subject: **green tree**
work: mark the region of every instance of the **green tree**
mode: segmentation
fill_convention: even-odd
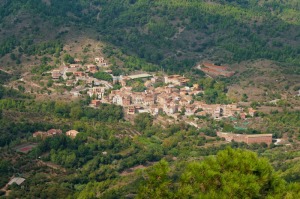
[[[11,60],[16,60],[17,58],[15,54],[13,53],[11,53],[10,56]]]
[[[150,198],[148,199],[157,198],[174,198],[174,196],[170,188],[171,185],[171,181],[169,177],[169,173],[170,169],[168,164],[169,163],[164,160],[163,160],[153,166],[149,171],[148,169],[147,176],[145,176],[146,179],[147,177],[146,184],[140,187],[139,193],[137,198],[139,199],[143,199]]]
[[[260,198],[268,196],[273,196],[279,194],[284,190],[285,182],[279,178],[270,164],[266,159],[260,158],[253,152],[238,149],[234,150],[228,147],[226,150],[221,151],[214,157],[210,157],[200,163],[196,162],[189,164],[186,170],[181,177],[181,184],[179,190],[179,195],[187,198],[194,197],[206,197],[213,196],[210,198]],[[199,192],[199,187],[201,191]]]
[[[25,92],[25,87],[21,85],[18,85],[18,90],[21,92]]]
[[[212,89],[209,89],[205,90],[205,92],[204,99],[207,104],[217,103],[216,102],[216,101],[218,97],[218,92],[216,90]]]
[[[248,97],[247,94],[243,94],[242,97],[242,99],[240,99],[244,102],[247,102],[248,101]]]
[[[74,59],[71,55],[67,54],[65,54],[63,58],[64,62],[70,64],[74,63]]]
[[[153,122],[153,117],[148,113],[140,113],[142,114],[138,114],[135,118],[134,121],[135,125],[139,131],[143,131],[144,130],[148,127],[152,126]]]
[[[74,106],[76,107],[72,107],[70,111],[70,117],[73,119],[80,119],[83,114],[82,108],[79,106]]]
[[[54,82],[52,79],[49,79],[47,83],[47,86],[48,88],[52,86]]]
[[[95,72],[93,76],[98,79],[112,82],[113,80],[112,76],[110,74],[103,72]]]
[[[56,102],[55,105],[55,110],[54,108],[55,113],[59,116],[63,116],[65,117],[69,116],[70,109],[68,108],[70,108],[66,103],[62,102]]]
[[[296,189],[289,188],[284,180],[279,177],[270,164],[265,158],[259,158],[256,153],[245,150],[227,148],[216,155],[208,158],[201,162],[194,162],[190,163],[183,170],[179,168],[175,168],[178,172],[171,176],[170,168],[166,162],[162,161],[156,164],[152,168],[148,170],[144,183],[139,190],[138,198],[286,198],[295,198],[299,192],[299,185],[290,185]]]

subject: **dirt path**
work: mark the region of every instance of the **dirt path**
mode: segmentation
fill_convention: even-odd
[[[157,162],[150,162],[148,163],[146,164],[148,165],[138,165],[127,169],[121,173],[119,174],[122,176],[127,176],[131,175],[138,169],[144,169],[148,168],[148,167],[153,165],[153,164]]]
[[[20,79],[15,81],[21,81],[31,86],[38,87],[36,88],[41,88],[43,87],[31,81],[29,81],[25,79],[24,80],[24,76]]]
[[[0,71],[2,71],[8,74],[12,74],[12,72],[10,72],[1,68],[0,67]]]
[[[65,172],[66,172],[66,169],[62,167],[59,165],[49,162],[45,162],[41,160],[39,160],[38,163],[38,165],[46,166],[53,169],[59,170]]]
[[[10,186],[8,184],[10,180],[14,178],[16,176],[12,176],[8,182],[4,187],[0,189],[1,191],[5,192],[5,195],[6,197],[9,196],[9,192],[12,190],[8,190],[8,186]]]

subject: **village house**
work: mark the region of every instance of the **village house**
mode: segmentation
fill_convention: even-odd
[[[143,94],[139,93],[135,92],[137,93],[133,93],[132,96],[132,103],[136,105],[143,105],[144,103],[144,98]]]
[[[242,113],[243,109],[238,107],[237,108],[237,104],[228,104],[230,105],[226,105],[222,106],[223,112],[223,117],[229,117],[233,116],[238,115],[241,113]]]
[[[242,112],[240,114],[240,118],[244,120],[246,119],[246,113]]]
[[[100,66],[105,67],[107,67],[107,63],[106,63],[104,58],[102,57],[96,57],[95,59],[95,63]]]
[[[119,83],[121,79],[120,76],[114,76],[112,75],[113,80],[113,84]],[[110,73],[108,71],[105,72]]]
[[[74,86],[76,82],[75,80],[67,80],[66,82],[66,86]]]
[[[39,138],[44,139],[48,137],[52,137],[55,136],[63,134],[61,133],[63,132],[59,129],[51,129],[46,132],[40,131],[36,131],[38,132],[33,133],[33,137],[35,138]]]
[[[128,106],[132,104],[132,100],[131,96],[124,96],[122,100],[123,104],[123,106]]]
[[[132,100],[131,96],[127,95],[115,95],[112,99],[112,103],[115,104],[123,106],[128,106],[132,104],[131,102]]]
[[[155,102],[156,96],[150,92],[149,94],[146,92],[142,93],[138,92],[131,92],[131,87],[124,87],[119,91],[112,91],[110,95],[109,95],[113,102],[114,103],[121,103],[121,100],[124,105],[124,98],[126,101],[126,98],[128,102],[125,102],[126,105],[130,105],[131,104],[139,106],[149,106],[155,104]]]
[[[43,138],[46,133],[47,132],[38,131],[33,133],[33,137],[36,138],[40,137]]]
[[[105,94],[106,87],[92,87],[94,88],[89,88],[89,91],[88,89],[87,94],[91,97],[95,96],[97,99],[102,99]]]
[[[85,77],[86,76],[84,72],[80,71],[76,71],[78,72],[74,72],[74,75],[77,77]]]
[[[178,113],[175,113],[171,115],[174,119],[178,121],[178,120],[182,118],[182,115],[181,114],[177,112]]]
[[[78,86],[74,88],[70,91],[70,94],[74,96],[74,97],[78,97],[82,96],[81,92],[86,90],[87,89],[82,86]]]
[[[200,91],[201,89],[200,90],[200,85],[198,84],[193,84],[192,90],[193,89],[195,91]]]
[[[144,86],[148,88],[149,87],[153,86],[153,83],[149,80],[145,82],[144,85]]]
[[[157,103],[162,104],[162,105],[167,103],[168,99],[169,101],[171,97],[165,93],[161,93],[163,94],[159,94],[157,97]]]
[[[77,68],[77,69],[82,67],[82,65],[80,64],[71,64],[70,63],[69,68]]]
[[[164,77],[155,76],[150,79],[150,80],[152,83],[153,84],[162,82],[163,84],[164,80]]]
[[[163,110],[166,114],[171,115],[178,112],[178,105],[173,102],[172,102],[168,104],[166,104],[163,106]]]
[[[105,96],[101,99],[101,103],[105,103],[110,104],[111,103],[111,99],[110,101],[109,96]]]
[[[165,88],[163,87],[156,87],[158,88],[153,88],[153,92],[157,93],[155,94],[160,94],[165,92]]]
[[[185,95],[181,96],[182,99],[187,101],[188,105],[189,104],[192,102],[193,98],[192,96],[188,95]]]
[[[150,108],[150,112],[153,116],[157,116],[159,113],[163,111],[162,107],[154,105],[153,104]]]
[[[259,143],[265,143],[269,145],[272,143],[272,134],[250,134],[252,135],[244,134],[235,134],[231,133],[217,132],[217,136],[222,137],[220,138],[225,138],[225,140],[230,142],[234,140],[234,141],[239,142],[244,142],[248,144]]]
[[[190,91],[191,93],[191,88],[189,87],[183,87],[185,88],[181,88],[179,93],[181,94],[179,95],[189,95]]]
[[[96,63],[104,63],[105,61],[106,60],[102,57],[96,57],[95,60]]]
[[[252,108],[250,108],[249,107],[248,112],[251,117],[254,117],[257,111]]]
[[[200,108],[207,113],[207,114],[212,115],[215,113],[215,109],[216,109],[218,105],[204,104],[203,104],[198,108]]]
[[[215,108],[212,116],[213,116],[214,119],[220,119],[223,115],[223,109],[219,106]]]
[[[195,105],[189,105],[185,106],[185,115],[188,116],[194,115],[197,109],[196,109]]]
[[[60,135],[62,134],[62,130],[58,129],[51,129],[47,131],[47,133],[49,136],[53,136]]]
[[[95,78],[88,77],[86,80],[86,84],[87,84],[92,87],[96,86],[100,86],[102,83],[103,85],[102,80],[99,80]]]
[[[207,116],[207,113],[204,111],[198,111],[200,112],[196,112],[195,116],[196,114],[196,116],[205,117]]]
[[[74,139],[77,135],[79,132],[75,130],[71,130],[66,132],[66,136],[68,136]]]
[[[113,90],[111,91],[111,95],[122,94],[127,95],[131,95],[132,93],[132,87],[123,87],[119,90]]]
[[[131,79],[127,76],[123,76],[121,75],[119,79],[119,83],[120,83],[122,87],[125,87],[127,83],[125,83]]]
[[[73,78],[75,72],[77,72],[77,68],[64,68],[63,77],[64,81],[65,80]]]
[[[61,70],[53,70],[52,73],[52,79],[56,80],[60,78],[62,75],[60,71]]]
[[[101,101],[99,100],[92,100],[90,104],[90,106],[95,107],[99,107],[101,103]]]
[[[136,113],[144,113],[148,112],[148,109],[144,109],[144,107],[140,106],[135,106],[135,109]]]
[[[170,76],[165,76],[164,78],[164,82],[167,84],[172,84],[180,86],[185,86],[189,81],[190,80],[182,76],[178,75],[172,75]]]
[[[76,63],[81,63],[83,61],[81,59],[77,58],[75,58],[74,61]]]
[[[134,115],[136,112],[136,107],[134,106],[129,106],[127,112],[129,115]]]
[[[154,88],[150,88],[146,90],[143,92],[147,95],[151,94],[152,95],[156,97],[158,93],[155,92]]]
[[[151,106],[155,104],[155,96],[153,95],[146,95],[144,99],[144,103],[142,103],[146,106]]]
[[[179,101],[179,105],[184,106],[190,105],[189,104],[189,102],[185,99],[180,99]]]
[[[90,64],[88,65],[86,65],[87,71],[93,73],[99,72],[98,71],[98,69],[96,65]]]
[[[173,85],[168,85],[170,86],[166,86],[164,90],[165,93],[170,94],[174,92],[173,87]]]
[[[139,107],[141,108],[137,109],[137,112],[140,113],[150,113],[150,109],[149,108]]]
[[[75,97],[79,97],[83,95],[79,92],[81,91],[76,90],[72,90],[71,92],[70,90],[70,94],[74,96]]]

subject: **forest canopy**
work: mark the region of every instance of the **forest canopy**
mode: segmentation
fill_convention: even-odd
[[[255,153],[244,150],[227,148],[216,155],[207,158],[201,162],[195,161],[187,164],[183,169],[176,168],[180,170],[171,172],[171,168],[167,162],[163,160],[156,164],[151,168],[147,170],[147,174],[145,178],[144,183],[140,188],[138,198],[281,198],[290,197],[294,198],[299,197],[299,186],[293,191],[289,189],[289,185],[282,179],[278,175],[267,160],[263,158],[259,158]]]

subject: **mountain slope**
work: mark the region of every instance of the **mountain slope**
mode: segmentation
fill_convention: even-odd
[[[125,54],[134,54],[149,62],[161,65],[167,69],[172,71],[188,69],[197,62],[206,59],[223,63],[232,63],[247,60],[264,58],[293,65],[300,65],[300,38],[299,5],[298,1],[250,1],[236,0],[196,1],[160,0],[156,1],[144,0],[132,0],[68,1],[63,2],[55,0],[47,1],[29,0],[25,3],[21,1],[7,2],[2,1],[3,9],[11,12],[2,12],[1,21],[3,26],[12,14],[22,17],[22,13],[29,13],[43,19],[38,23],[50,23],[57,27],[75,26],[80,29],[91,28],[98,32],[98,38],[120,47]],[[6,49],[5,54],[23,41],[20,37],[18,42],[13,43]],[[60,33],[58,28],[56,34]]]

